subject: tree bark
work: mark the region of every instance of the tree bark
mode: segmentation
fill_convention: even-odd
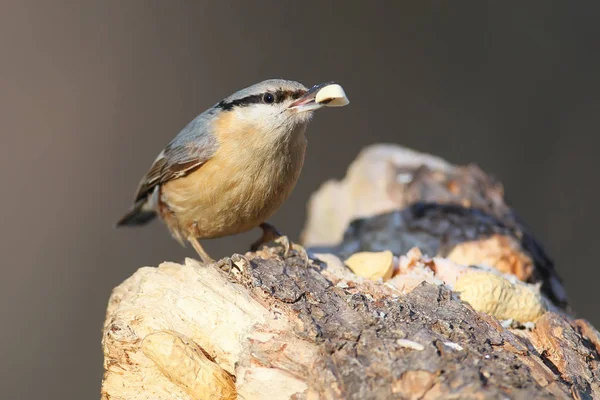
[[[586,320],[574,318],[550,259],[506,203],[497,183],[475,167],[459,168],[391,145],[390,158],[380,157],[382,148],[368,148],[362,159],[377,178],[378,162],[388,162],[408,178],[399,179],[395,171],[382,180],[361,180],[362,190],[372,182],[370,195],[388,196],[367,212],[356,213],[357,206],[338,207],[336,218],[350,222],[344,234],[320,225],[313,215],[325,213],[330,196],[353,191],[351,175],[333,191],[330,183],[311,200],[309,222],[304,232],[305,244],[319,244],[309,247],[309,264],[296,251],[288,254],[277,243],[206,266],[188,258],[184,264],[167,263],[141,268],[112,292],[107,311],[103,339],[105,373],[102,386],[102,399],[491,399],[549,398],[582,399],[600,398],[600,335]]]

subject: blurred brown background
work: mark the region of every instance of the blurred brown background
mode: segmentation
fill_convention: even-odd
[[[129,207],[136,185],[162,147],[197,114],[236,90],[267,78],[282,77],[312,84],[333,79],[343,85],[352,103],[348,108],[319,111],[309,130],[309,151],[299,186],[272,221],[296,240],[304,220],[306,199],[326,179],[341,176],[363,146],[377,142],[394,142],[441,156],[455,163],[475,162],[502,180],[512,205],[524,216],[555,261],[577,311],[599,327],[597,284],[600,275],[596,257],[600,219],[597,155],[600,115],[599,2],[475,2],[390,2],[384,3],[273,2],[129,1],[2,1],[0,13],[0,106],[2,195],[0,199],[2,275],[1,281],[0,384],[3,399],[97,399],[103,366],[100,342],[105,307],[112,288],[142,266],[196,255],[174,242],[159,222],[142,229],[113,230],[114,221]],[[207,250],[217,256],[243,251],[260,233],[256,231],[238,237],[206,242]]]

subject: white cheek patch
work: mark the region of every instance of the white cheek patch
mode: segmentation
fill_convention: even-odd
[[[315,102],[321,105],[328,107],[341,107],[349,104],[349,100],[346,95],[343,89],[340,85],[336,84],[332,84],[322,88],[316,95]]]
[[[278,105],[266,104],[257,104],[240,108],[235,111],[236,123],[244,127],[253,131],[253,136],[248,137],[256,137],[258,135],[266,135],[267,138],[273,134],[278,135],[287,132],[284,128],[282,131],[282,124],[285,124],[288,120],[287,115],[283,114],[281,109]]]
[[[257,127],[268,126],[274,116],[275,111],[271,105],[261,104],[254,104],[249,106],[239,108],[235,110],[236,116],[239,120]]]

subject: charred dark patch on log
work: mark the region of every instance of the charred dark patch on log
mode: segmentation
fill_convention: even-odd
[[[559,307],[567,308],[566,299],[557,297],[557,291],[552,286],[553,279],[560,284],[560,279],[556,273],[553,263],[535,237],[519,222],[515,215],[502,220],[487,212],[474,208],[469,208],[454,204],[446,204],[417,202],[403,209],[352,221],[345,232],[342,242],[333,247],[308,249],[315,252],[330,252],[344,259],[358,251],[379,251],[390,250],[396,255],[406,254],[411,248],[416,247],[428,256],[446,255],[456,246],[462,243],[487,238],[495,234],[512,237],[521,244],[522,250],[530,256],[536,266],[533,278],[530,282],[542,282],[542,291]]]

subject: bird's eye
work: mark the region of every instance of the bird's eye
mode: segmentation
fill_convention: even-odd
[[[272,104],[273,103],[275,99],[273,95],[274,94],[269,93],[265,93],[267,94],[264,94],[263,99],[264,103],[268,104]]]

